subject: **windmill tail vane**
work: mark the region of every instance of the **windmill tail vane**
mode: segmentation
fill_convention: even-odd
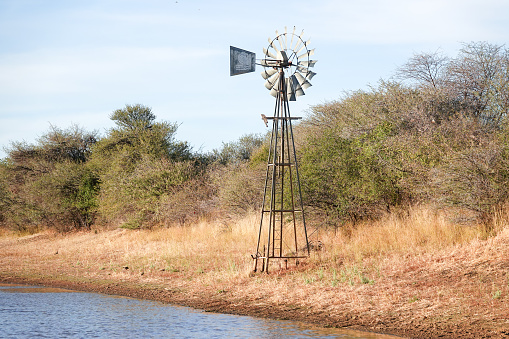
[[[299,173],[295,148],[292,121],[302,119],[290,115],[289,101],[293,101],[305,94],[304,90],[311,87],[310,80],[317,74],[310,70],[317,62],[309,58],[315,53],[308,48],[310,40],[302,40],[304,31],[297,36],[295,26],[290,33],[285,26],[284,34],[276,32],[276,38],[268,39],[269,45],[263,49],[264,58],[257,63],[255,53],[230,46],[230,76],[253,72],[258,64],[264,68],[261,75],[265,82],[265,86],[276,99],[273,116],[260,115],[267,128],[272,122],[272,131],[268,156],[262,206],[260,213],[260,222],[258,230],[258,240],[255,253],[252,257],[254,261],[254,272],[260,271],[269,273],[269,262],[278,261],[280,268],[287,268],[289,260],[294,260],[297,265],[300,259],[310,257],[310,248],[305,219]]]

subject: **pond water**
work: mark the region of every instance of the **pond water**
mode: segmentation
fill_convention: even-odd
[[[0,284],[0,338],[213,338],[378,338],[395,338],[390,336],[339,329],[323,329],[297,322],[270,320],[251,317],[211,313],[184,307],[174,306],[163,303],[91,293],[78,292],[53,288]]]

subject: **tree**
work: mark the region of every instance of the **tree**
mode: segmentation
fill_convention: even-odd
[[[90,157],[92,147],[97,141],[97,132],[87,132],[75,125],[65,130],[52,126],[49,131],[38,139],[36,144],[31,144],[16,142],[12,144],[5,162],[2,166],[2,177],[7,183],[5,189],[9,194],[2,200],[4,217],[6,223],[17,229],[25,229],[45,224],[63,231],[73,228],[89,228],[94,219],[98,189],[98,178],[87,166],[87,162]]]
[[[149,107],[138,105],[127,105],[122,109],[115,110],[110,117],[116,125],[109,133],[94,146],[91,165],[99,175],[101,184],[101,193],[99,199],[99,208],[100,216],[106,221],[117,221],[129,227],[138,227],[155,221],[161,213],[162,204],[175,189],[184,187],[186,183],[200,175],[201,168],[196,160],[188,143],[176,140],[175,135],[179,124],[164,121],[158,122]]]
[[[66,130],[50,125],[50,130],[39,138],[36,144],[30,145],[24,142],[13,142],[8,150],[8,158],[12,161],[15,166],[27,167],[27,169],[40,166],[47,162],[49,164],[66,160],[79,163],[85,162],[91,154],[91,148],[97,142],[98,136],[96,131],[88,132],[79,126],[73,125]]]
[[[178,124],[164,121],[160,122],[155,121],[156,117],[148,107],[137,104],[135,105],[127,105],[122,109],[115,110],[110,117],[115,123],[116,127],[111,129],[108,135],[104,138],[95,146],[94,153],[99,156],[104,156],[109,157],[113,155],[118,156],[123,153],[124,160],[128,162],[135,162],[140,160],[143,155],[149,155],[156,158],[164,157],[172,159],[176,161],[183,160],[189,160],[193,157],[191,148],[187,142],[177,141],[175,135],[178,128]]]
[[[264,142],[264,137],[260,135],[254,134],[248,134],[241,137],[235,142],[231,142],[223,143],[221,149],[214,149],[209,157],[214,161],[224,165],[232,163],[241,162],[249,160],[254,153],[261,147]]]
[[[406,64],[399,68],[396,74],[399,78],[415,80],[420,86],[427,86],[437,90],[442,88],[444,82],[445,70],[450,59],[438,52],[433,53],[425,53],[415,54]]]
[[[134,105],[126,105],[126,107],[122,109],[117,109],[111,114],[110,119],[114,121],[120,129],[127,130],[137,130],[150,129],[156,117],[152,112],[150,108],[139,104]]]
[[[483,124],[495,127],[500,127],[500,123],[506,118],[509,108],[509,51],[501,46],[490,44],[486,42],[477,42],[464,45],[460,52],[459,56],[450,62],[447,70],[448,76],[448,88],[452,95],[462,102],[467,113],[480,120]]]

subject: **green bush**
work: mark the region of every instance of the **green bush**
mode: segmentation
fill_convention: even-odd
[[[401,198],[398,182],[401,174],[388,166],[382,142],[391,134],[390,124],[382,124],[369,133],[350,139],[344,138],[338,135],[337,131],[330,129],[319,136],[312,136],[301,150],[300,164],[303,196],[306,205],[323,212],[327,217],[328,221],[333,223],[346,218],[354,221],[362,218],[378,216],[381,212],[386,211],[400,202]]]
[[[96,142],[96,133],[87,132],[77,126],[72,126],[65,131],[52,126],[49,132],[40,137],[36,144],[31,145],[24,143],[13,143],[8,151],[8,155],[2,167],[2,178],[4,182],[4,189],[9,192],[2,200],[3,205],[4,223],[12,228],[25,231],[31,229],[36,229],[42,226],[47,226],[62,230],[66,230],[78,228],[89,228],[93,222],[96,205],[97,187],[97,178],[87,167],[86,162],[90,154],[92,145]]]
[[[161,222],[169,216],[163,210],[170,196],[175,194],[184,189],[190,181],[198,178],[201,171],[193,161],[175,162],[165,158],[155,159],[146,155],[136,165],[131,173],[124,173],[108,172],[103,175],[102,179],[99,211],[102,217],[110,222],[117,220],[121,223],[128,223],[133,224],[134,219],[139,227],[148,226],[157,222]]]
[[[119,224],[129,228],[135,228],[148,226],[161,221],[162,209],[168,196],[185,186],[187,182],[197,177],[202,170],[198,157],[194,156],[190,147],[187,143],[175,139],[175,135],[178,125],[174,123],[155,121],[156,117],[147,106],[127,104],[125,108],[114,111],[110,118],[115,122],[116,126],[110,130],[106,136],[97,142],[92,151],[90,166],[98,173],[100,180],[100,190],[98,211],[102,223]]]
[[[222,166],[215,168],[211,175],[211,179],[216,191],[218,201],[217,205],[225,214],[241,215],[249,211],[260,209],[263,197],[263,193],[266,169],[266,164],[261,164],[251,165],[246,161],[241,163],[231,164],[227,166]]]
[[[309,115],[300,127],[301,162],[303,189],[306,204],[325,215],[341,220],[376,216],[382,211],[402,203],[433,203],[438,207],[459,206],[474,212],[483,220],[489,219],[490,213],[507,200],[508,185],[506,168],[507,150],[505,119],[507,114],[508,81],[503,81],[509,65],[506,50],[484,43],[467,44],[456,59],[442,58],[436,55],[417,55],[400,71],[402,75],[417,81],[409,86],[395,82],[381,82],[377,88],[349,93],[339,100],[312,107]]]
[[[55,164],[52,171],[39,176],[28,185],[31,192],[37,192],[31,196],[33,203],[38,206],[40,210],[44,212],[46,224],[51,226],[61,231],[65,231],[82,228],[89,229],[95,220],[95,216],[98,206],[97,197],[99,189],[98,178],[83,164],[68,161]]]
[[[470,144],[463,148],[450,152],[448,161],[441,164],[436,170],[433,185],[443,203],[463,207],[475,212],[484,221],[489,221],[494,211],[505,203],[509,197],[509,147],[505,133],[499,134],[491,135],[483,135],[482,140],[471,140]]]
[[[8,168],[6,163],[4,160],[0,160],[0,226],[5,226],[7,219],[8,210],[10,210],[13,204],[13,195],[9,189],[8,172]]]
[[[266,138],[260,135],[254,134],[248,134],[241,137],[236,141],[232,142],[223,143],[221,149],[214,149],[209,155],[211,162],[226,165],[228,164],[249,161],[251,158],[264,143]]]

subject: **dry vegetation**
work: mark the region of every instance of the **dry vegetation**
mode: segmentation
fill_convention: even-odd
[[[25,236],[4,232],[0,240],[1,280],[62,284],[69,287],[129,295],[185,304],[210,310],[305,320],[325,326],[347,326],[416,337],[503,337],[509,333],[509,324],[506,317],[509,311],[509,238],[508,215],[500,213],[489,238],[484,227],[458,225],[451,222],[450,216],[422,207],[412,209],[409,213],[398,217],[391,214],[375,222],[358,224],[355,228],[321,230],[313,234],[312,241],[320,240],[324,246],[297,267],[281,270],[274,263],[270,274],[252,274],[253,262],[249,256],[256,246],[257,214],[251,214],[231,224],[203,222],[188,226],[142,230],[101,230],[63,235],[49,232]]]

